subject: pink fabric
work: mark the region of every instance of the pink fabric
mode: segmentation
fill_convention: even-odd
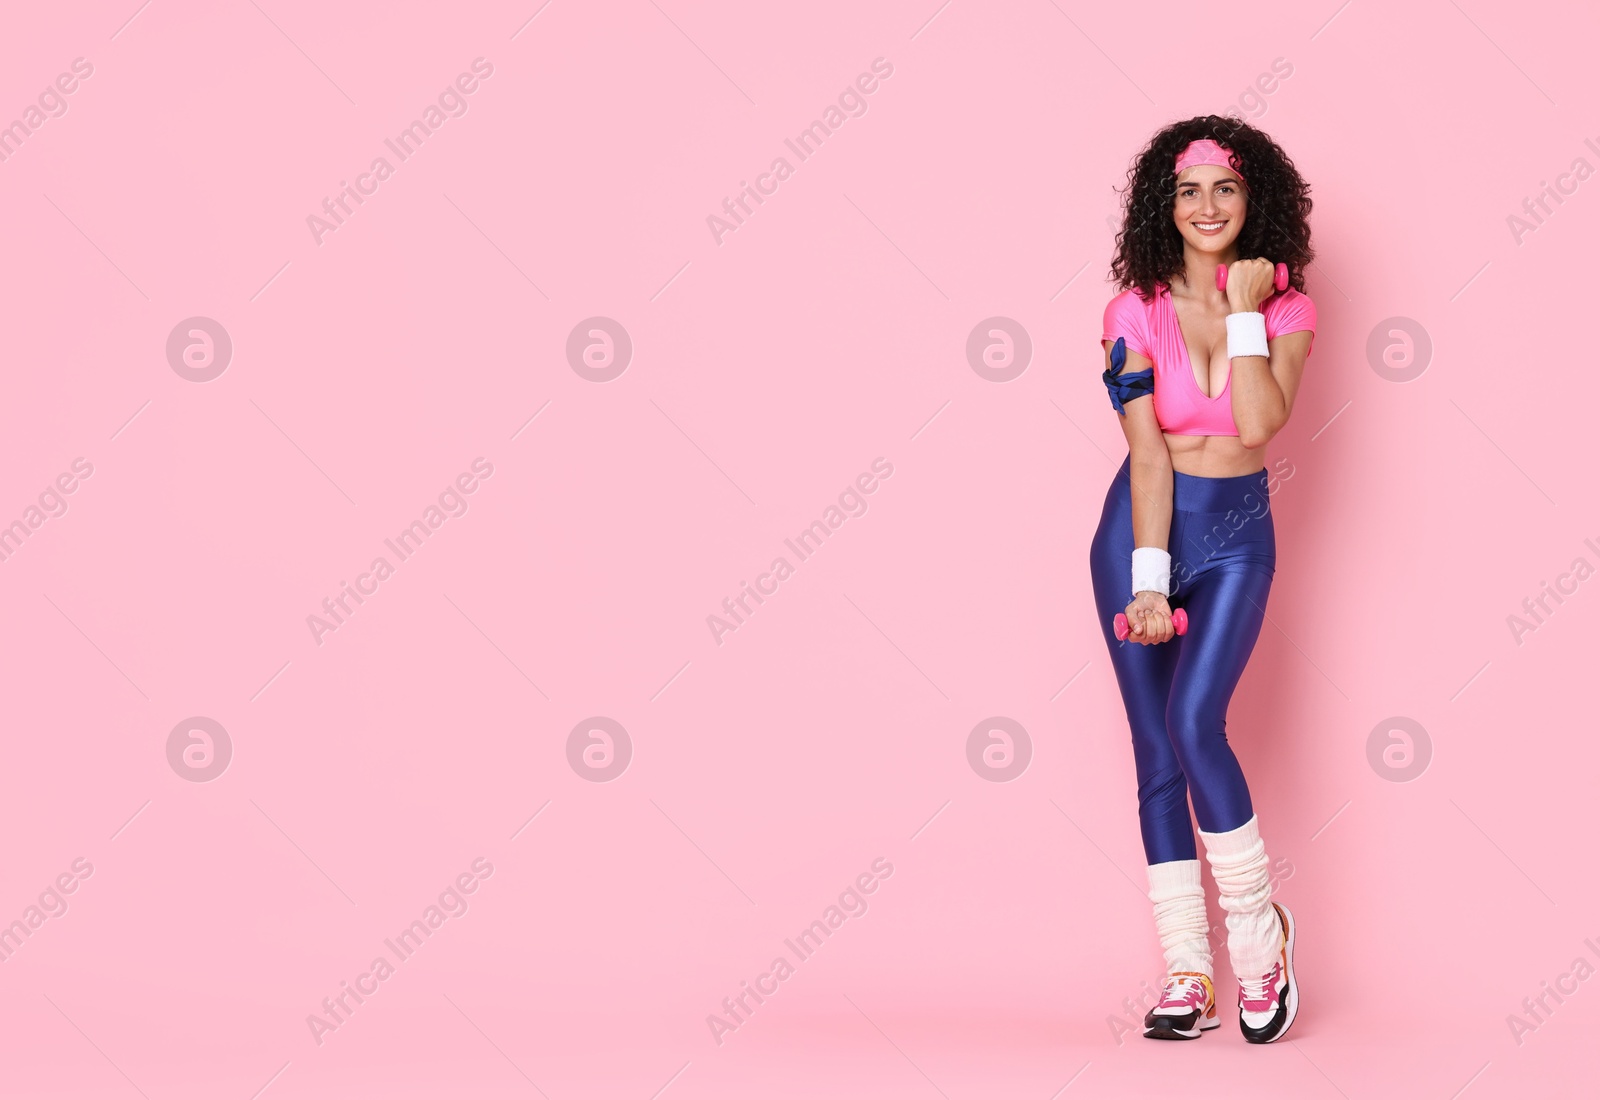
[[[1238,170],[1231,162],[1231,150],[1210,139],[1199,139],[1190,143],[1176,158],[1174,173],[1181,174],[1185,169],[1197,165],[1213,165],[1227,168],[1237,174]],[[1239,179],[1243,182],[1242,173]]]
[[[1239,435],[1231,411],[1231,373],[1222,391],[1214,398],[1207,398],[1199,386],[1167,287],[1159,285],[1155,298],[1146,303],[1134,288],[1127,289],[1112,299],[1104,312],[1102,340],[1109,341],[1124,337],[1126,349],[1144,356],[1154,364],[1154,405],[1158,423],[1164,433],[1183,435]],[[1313,301],[1307,296],[1292,288],[1271,297],[1262,306],[1268,339],[1296,331],[1315,331],[1317,314]]]

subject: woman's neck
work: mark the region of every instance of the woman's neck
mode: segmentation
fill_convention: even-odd
[[[1200,252],[1186,245],[1184,249],[1184,269],[1169,282],[1169,292],[1185,298],[1225,297],[1224,292],[1216,289],[1216,269],[1219,264],[1230,264],[1238,259],[1237,246],[1231,245],[1221,253]]]

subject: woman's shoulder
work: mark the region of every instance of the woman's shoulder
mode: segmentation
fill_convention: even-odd
[[[1137,307],[1143,309],[1148,307],[1162,289],[1158,284],[1154,295],[1147,301],[1142,295],[1137,286],[1129,287],[1114,295],[1110,301],[1114,305],[1121,305],[1125,307]]]
[[[1139,296],[1139,288],[1131,286],[1107,302],[1104,323],[1104,340],[1113,341],[1119,336],[1125,337],[1129,348],[1146,356],[1150,324],[1146,301]]]
[[[1102,340],[1110,342],[1122,337],[1128,350],[1150,358],[1150,328],[1148,304],[1139,294],[1137,288],[1128,288],[1115,295],[1106,306],[1103,318]]]
[[[1313,299],[1308,295],[1291,287],[1269,298],[1263,307],[1263,312],[1270,335],[1274,335],[1303,330],[1316,330],[1317,312]]]
[[[1146,318],[1156,296],[1148,300],[1143,297],[1137,287],[1130,287],[1114,295],[1107,304],[1105,313],[1108,318],[1115,317],[1132,320]]]

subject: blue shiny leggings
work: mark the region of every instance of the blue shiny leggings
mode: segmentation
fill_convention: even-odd
[[[1116,641],[1111,620],[1130,602],[1130,562],[1134,546],[1128,460],[1113,478],[1090,550],[1090,567],[1097,612],[1131,727],[1137,777],[1140,827],[1148,864],[1198,858],[1188,802],[1192,794],[1195,820],[1205,832],[1227,832],[1247,822],[1253,813],[1248,786],[1226,735],[1227,707],[1260,632],[1275,566],[1275,543],[1266,470],[1234,477],[1208,478],[1174,472],[1173,511],[1168,546],[1172,559],[1170,606],[1187,610],[1188,632],[1165,643],[1149,645]]]

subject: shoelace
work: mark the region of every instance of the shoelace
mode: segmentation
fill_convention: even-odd
[[[1205,989],[1199,979],[1187,976],[1169,976],[1164,985],[1163,995],[1161,1006],[1175,1006],[1188,1004],[1190,996],[1196,996],[1202,1005],[1205,1000]]]
[[[1278,968],[1275,964],[1273,969],[1258,979],[1240,979],[1241,999],[1246,1002],[1266,1002],[1269,996],[1268,989],[1275,987]]]

